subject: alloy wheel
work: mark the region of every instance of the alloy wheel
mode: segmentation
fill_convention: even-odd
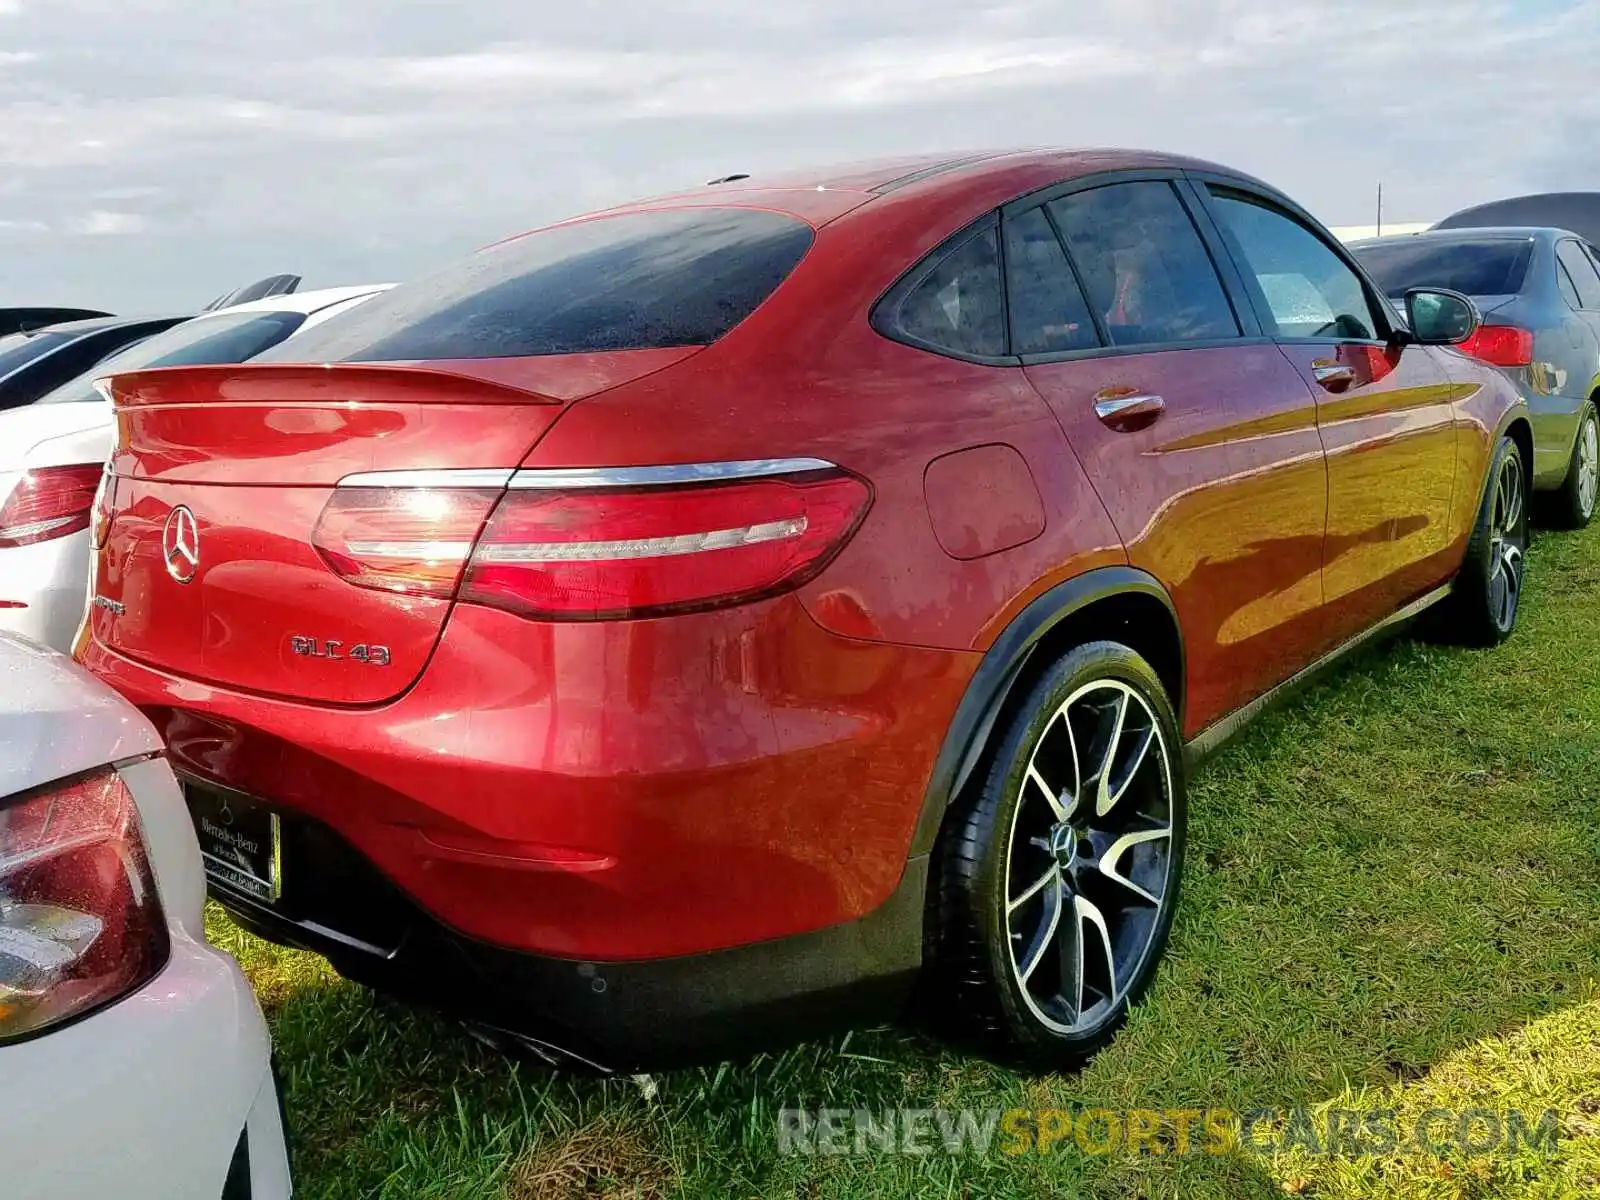
[[[1136,689],[1118,680],[1102,678],[1075,690],[1046,724],[1031,751],[1014,811],[1005,865],[1006,930],[1014,981],[1036,1019],[1059,1034],[1087,1034],[1112,1018],[1150,953],[1164,908],[1175,893],[1171,753],[1152,709]]]
[[[1496,489],[1491,527],[1490,550],[1490,611],[1499,629],[1507,632],[1514,623],[1522,589],[1523,571],[1522,519],[1525,500],[1520,459],[1515,452],[1505,456],[1495,484]]]
[[[1582,516],[1585,520],[1593,513],[1597,494],[1600,489],[1600,433],[1594,412],[1588,411],[1580,431],[1578,449],[1578,498]]]

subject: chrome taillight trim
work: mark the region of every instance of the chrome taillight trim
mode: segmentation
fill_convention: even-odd
[[[467,469],[401,470],[359,473],[343,477],[337,482],[336,487],[401,488],[504,488],[515,472],[511,469]]]
[[[555,490],[669,485],[754,478],[836,469],[836,463],[816,458],[789,458],[635,467],[556,468],[518,470],[512,475],[508,487],[519,490]]]
[[[630,467],[511,469],[470,469],[403,470],[357,473],[338,480],[337,487],[402,488],[509,488],[517,490],[555,490],[658,486],[755,478],[837,469],[834,463],[819,458],[797,457],[719,462]]]

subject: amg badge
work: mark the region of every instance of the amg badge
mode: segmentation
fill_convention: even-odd
[[[375,667],[387,667],[391,665],[391,655],[388,647],[380,645],[358,644],[346,650],[342,641],[299,636],[291,636],[289,640],[291,653],[297,656],[336,661],[349,661]]]

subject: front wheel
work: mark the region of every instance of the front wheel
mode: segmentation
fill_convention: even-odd
[[[941,851],[935,951],[944,1008],[954,1027],[1024,1065],[1050,1069],[1075,1068],[1111,1039],[1149,984],[1165,946],[1177,901],[1185,843],[1186,804],[1179,735],[1166,690],[1146,661],[1128,647],[1110,641],[1078,646],[1049,667],[1010,718],[977,795],[946,829]]]
[[[1513,438],[1502,437],[1491,460],[1487,486],[1463,563],[1442,616],[1443,630],[1450,640],[1473,646],[1495,646],[1510,636],[1520,610],[1529,535],[1527,478],[1521,454]]]

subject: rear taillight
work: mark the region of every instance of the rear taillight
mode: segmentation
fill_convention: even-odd
[[[0,548],[24,546],[65,536],[89,528],[96,494],[104,471],[100,464],[40,468],[26,472],[0,510]]]
[[[710,484],[611,491],[509,491],[495,511],[470,561],[460,599],[535,617],[570,620],[636,617],[732,604],[798,585],[821,569],[854,530],[871,498],[864,483],[841,472],[810,479],[759,479]]]
[[[836,468],[789,476],[636,487],[521,488],[516,479],[503,494],[480,489],[338,488],[319,522],[313,542],[332,569],[356,585],[438,596],[458,594],[461,601],[549,620],[591,620],[642,617],[725,606],[788,590],[817,574],[843,545],[867,511],[871,493],[861,480]]]
[[[91,540],[94,550],[103,549],[108,539],[117,484],[116,477],[107,469],[102,475],[94,500],[91,521]]]
[[[0,1043],[31,1036],[120,999],[153,978],[165,964],[170,947],[134,801],[116,770],[108,769],[0,803]]]
[[[1471,337],[1457,346],[1461,352],[1489,364],[1504,367],[1526,366],[1532,363],[1535,336],[1531,331],[1512,326],[1500,325],[1482,325]]]
[[[446,599],[452,597],[474,544],[502,489],[450,488],[337,488],[323,511],[313,535],[313,544],[335,572],[357,586]]]

